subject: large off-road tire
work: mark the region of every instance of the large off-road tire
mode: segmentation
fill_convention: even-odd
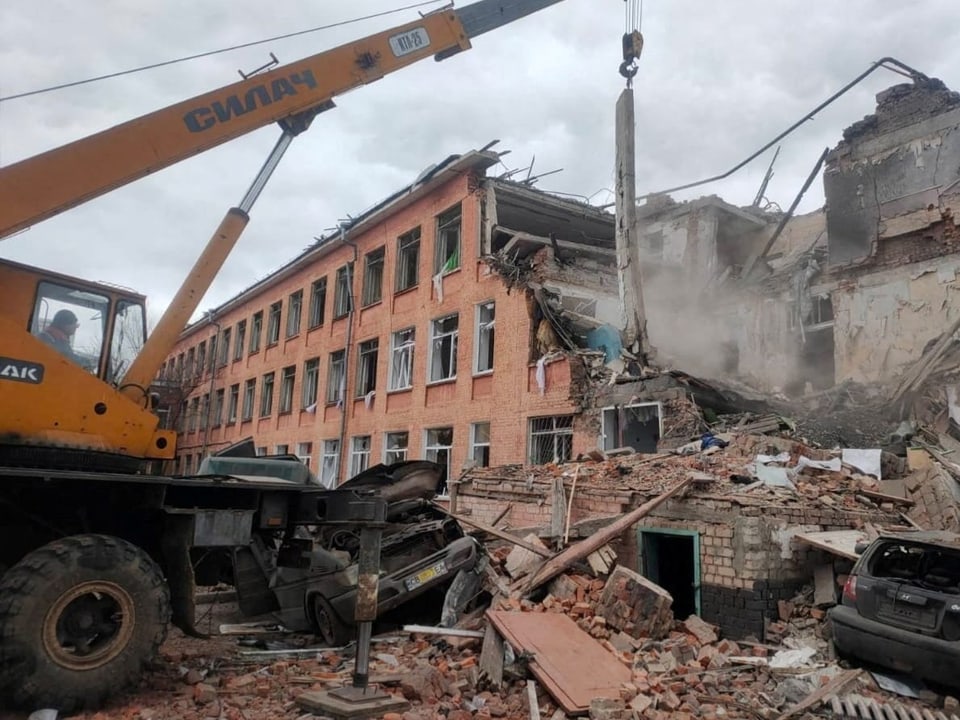
[[[28,709],[51,708],[69,712],[99,706],[108,696],[126,688],[138,679],[145,663],[154,656],[164,638],[170,617],[170,595],[159,566],[143,551],[123,539],[99,535],[78,535],[53,542],[28,554],[0,578],[0,699]]]

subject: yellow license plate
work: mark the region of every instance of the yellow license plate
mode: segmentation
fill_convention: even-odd
[[[406,585],[409,591],[422,585],[445,572],[445,566],[443,562],[439,562],[420,572],[406,580]]]

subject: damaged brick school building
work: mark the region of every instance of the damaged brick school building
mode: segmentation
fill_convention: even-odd
[[[713,196],[682,203],[656,196],[638,208],[645,306],[656,369],[643,367],[620,339],[622,320],[613,215],[493,173],[501,157],[489,148],[449,157],[395,194],[188,328],[160,374],[171,402],[169,422],[180,429],[179,472],[195,472],[203,456],[250,437],[261,454],[292,453],[302,457],[329,487],[377,463],[425,457],[445,465],[457,510],[476,520],[532,530],[544,538],[581,537],[598,524],[638,506],[691,472],[709,479],[660,507],[614,545],[621,564],[637,569],[672,592],[677,616],[698,612],[733,637],[763,637],[779,603],[813,580],[814,568],[830,567],[836,593],[850,562],[799,538],[810,533],[897,525],[902,511],[922,510],[925,523],[956,530],[956,517],[935,506],[955,507],[957,482],[948,473],[908,474],[898,489],[880,484],[904,474],[903,464],[886,459],[894,474],[813,475],[786,488],[733,483],[758,454],[787,451],[791,459],[832,460],[830,453],[779,438],[735,437],[730,447],[713,456],[629,455],[606,459],[596,452],[630,448],[637,453],[662,453],[686,444],[706,430],[703,408],[721,414],[738,408],[719,387],[731,380],[771,395],[805,395],[846,382],[892,383],[959,314],[960,239],[950,207],[960,193],[960,97],[935,80],[920,79],[879,93],[876,113],[851,126],[825,159],[825,209],[793,218],[768,203],[739,208]],[[873,503],[860,492],[865,488],[887,498]]]

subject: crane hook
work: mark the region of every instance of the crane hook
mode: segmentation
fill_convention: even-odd
[[[622,38],[623,56],[623,61],[620,66],[619,71],[622,76],[627,79],[629,85],[633,77],[637,74],[638,70],[637,62],[642,51],[643,45],[643,35],[638,31],[634,31],[629,33],[625,33]]]

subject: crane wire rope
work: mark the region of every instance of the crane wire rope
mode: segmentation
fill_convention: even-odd
[[[352,24],[434,4],[444,0],[426,0],[388,10],[303,30],[196,54],[84,79],[1,97],[0,102],[9,101],[74,87],[132,74],[246,48]]]

